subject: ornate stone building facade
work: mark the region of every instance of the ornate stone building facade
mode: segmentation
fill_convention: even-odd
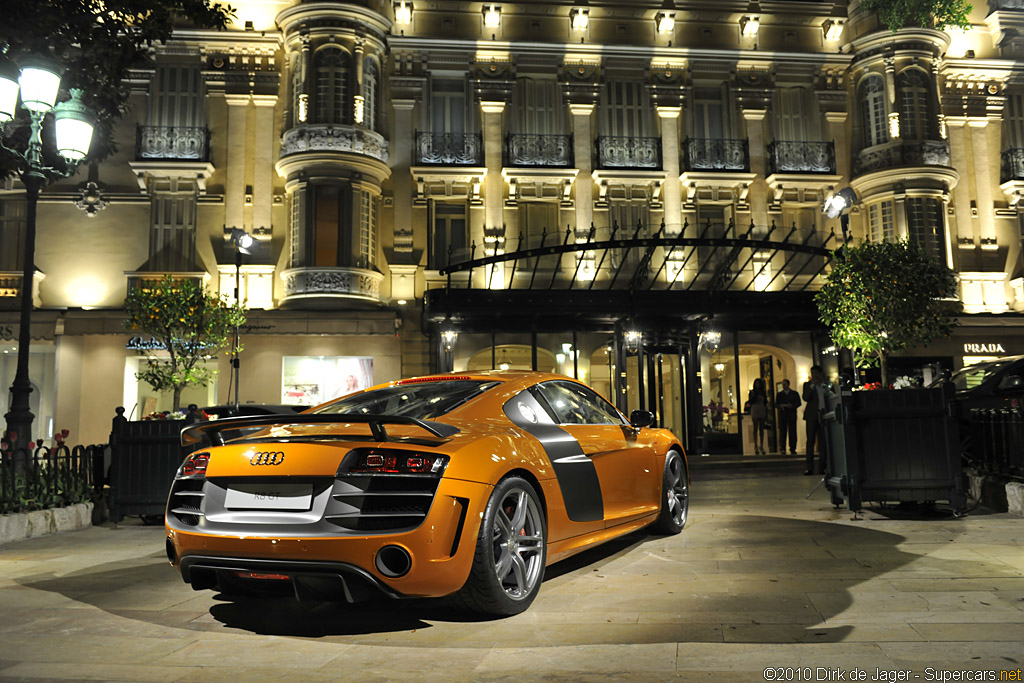
[[[102,441],[106,417],[117,404],[163,405],[135,382],[118,311],[128,287],[162,274],[201,279],[231,299],[237,283],[251,313],[241,374],[244,399],[277,404],[292,394],[326,399],[330,389],[290,376],[286,359],[373,358],[374,381],[450,368],[537,367],[582,377],[626,407],[648,407],[695,444],[722,408],[737,420],[729,432],[744,444],[741,404],[753,376],[800,381],[811,363],[831,357],[809,299],[843,235],[819,208],[831,194],[849,185],[860,197],[850,216],[850,239],[909,239],[958,272],[965,319],[956,339],[919,352],[917,365],[969,363],[980,344],[1024,353],[1021,199],[1024,195],[1024,45],[1018,31],[1024,12],[1014,0],[978,2],[969,32],[911,28],[892,33],[852,2],[459,2],[442,0],[242,2],[228,32],[182,30],[154,51],[154,66],[132,76],[133,108],[118,126],[119,149],[84,175],[47,189],[40,207],[33,355],[40,437],[62,426]],[[0,308],[4,383],[12,380],[24,194],[16,182],[0,190]],[[236,269],[231,228],[252,233],[257,246]],[[222,377],[198,402],[227,401],[227,361],[212,359]],[[721,344],[705,344],[709,333],[723,334]],[[86,397],[112,375],[113,386]]]

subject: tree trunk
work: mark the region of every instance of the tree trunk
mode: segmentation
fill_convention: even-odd
[[[879,352],[878,356],[879,358],[881,378],[881,388],[886,389],[890,388],[887,360],[886,354],[883,352]]]
[[[173,387],[172,412],[177,412],[180,407],[181,387]]]

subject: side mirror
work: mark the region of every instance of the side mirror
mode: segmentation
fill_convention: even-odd
[[[1019,375],[1014,374],[1012,375],[1008,375],[1003,377],[998,384],[997,389],[1002,390],[1019,389],[1024,387],[1024,379]]]
[[[654,416],[652,412],[644,410],[633,410],[630,416],[630,423],[633,428],[640,429],[649,426],[654,423]]]

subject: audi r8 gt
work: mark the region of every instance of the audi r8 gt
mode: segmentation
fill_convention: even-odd
[[[635,410],[630,420],[588,386],[560,375],[508,371],[441,375],[390,382],[327,403],[300,414],[228,418],[190,426],[182,431],[183,446],[201,445],[183,461],[170,490],[166,513],[166,555],[195,590],[216,588],[227,594],[289,593],[302,600],[362,600],[379,593],[396,598],[450,596],[465,609],[495,615],[511,615],[525,610],[537,595],[547,564],[648,525],[661,534],[679,534],[687,521],[689,476],[684,450],[671,431],[651,427],[652,414]]]

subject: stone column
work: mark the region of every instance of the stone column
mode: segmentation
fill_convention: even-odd
[[[749,190],[748,197],[751,213],[751,219],[756,227],[768,229],[767,204],[766,165],[764,137],[764,123],[767,113],[765,109],[744,109],[742,113],[745,121],[749,148],[750,171],[756,175]],[[741,225],[737,220],[737,231],[742,234],[749,226]]]
[[[227,105],[227,137],[225,183],[225,219],[224,223],[226,227],[244,228],[244,199],[245,191],[247,123],[248,107],[251,98],[250,94],[227,94],[225,97]]]
[[[968,118],[967,125],[971,132],[971,143],[973,155],[973,175],[975,179],[976,197],[979,222],[979,236],[982,245],[989,244],[995,244],[996,234],[993,198],[991,183],[991,174],[989,162],[990,156],[987,129],[989,122],[987,118]]]
[[[970,167],[968,156],[966,134],[967,119],[963,117],[947,117],[945,122],[950,146],[951,166],[962,171],[960,180],[953,190],[953,199],[955,218],[955,228],[949,225],[950,239],[956,249],[960,247],[960,239],[964,238],[970,240],[970,244],[964,243],[962,247],[973,248],[979,242],[973,225],[970,198],[969,180],[967,171]]]
[[[680,151],[678,124],[682,106],[658,106],[656,110],[661,123],[662,159],[664,174],[662,193],[666,231],[665,236],[677,236],[682,227],[681,206],[681,189],[679,156]]]
[[[844,128],[848,117],[847,112],[826,112],[825,117],[828,127],[828,135],[834,143],[834,148],[836,167],[836,174],[842,176],[841,184],[848,184],[850,179],[850,153],[849,140]]]
[[[414,99],[391,99],[394,112],[394,131],[391,150],[392,171],[391,180],[393,187],[394,203],[393,207],[394,247],[396,252],[412,253],[413,249],[413,232],[412,201],[413,193],[411,172],[414,128],[413,117],[415,103]]]
[[[593,103],[573,104],[568,105],[572,116],[574,143],[574,157],[578,173],[575,180],[574,195],[576,218],[576,231],[588,232],[593,219],[592,134],[591,117],[595,108]]]
[[[486,173],[484,180],[485,230],[501,229],[503,222],[504,180],[502,176],[502,115],[507,104],[503,101],[481,101],[483,142]]]
[[[254,139],[253,206],[253,228],[261,228],[272,229],[273,181],[275,137],[274,115],[277,95],[253,95],[252,99],[255,105]]]

